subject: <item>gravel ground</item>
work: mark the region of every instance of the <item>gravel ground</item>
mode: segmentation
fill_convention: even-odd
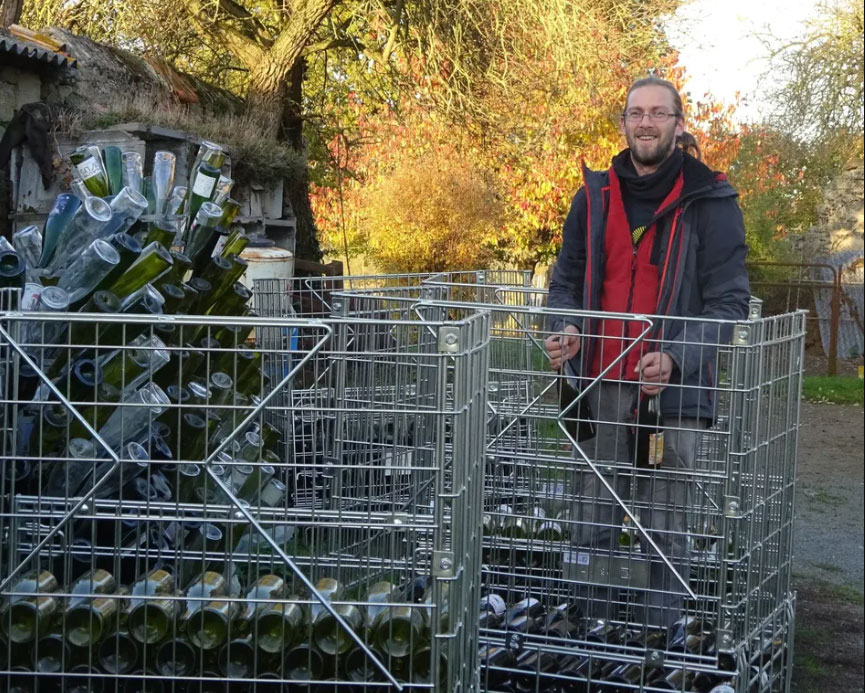
[[[793,690],[797,693],[814,693],[825,691],[865,691],[863,620],[863,503],[863,413],[862,406],[802,403],[800,422],[794,551],[794,587],[798,590]]]

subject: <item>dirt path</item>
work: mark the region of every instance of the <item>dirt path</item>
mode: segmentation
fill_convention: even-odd
[[[825,691],[865,691],[863,660],[863,561],[865,542],[863,534],[863,448],[863,407],[803,403],[799,438],[797,504],[795,532],[794,585],[798,592],[793,690],[799,693],[815,693]]]

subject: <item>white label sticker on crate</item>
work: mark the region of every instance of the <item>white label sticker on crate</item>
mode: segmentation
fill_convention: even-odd
[[[590,565],[590,554],[582,551],[566,550],[563,556],[563,561],[566,563],[582,565]]]

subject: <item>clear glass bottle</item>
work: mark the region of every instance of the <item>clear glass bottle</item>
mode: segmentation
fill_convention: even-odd
[[[138,192],[142,192],[143,170],[141,155],[136,152],[125,152],[121,154],[122,168],[122,182],[124,187],[129,187]]]
[[[164,214],[167,201],[169,199],[174,182],[175,168],[176,159],[173,153],[166,151],[156,151],[154,155],[152,174],[155,202],[155,214],[160,215]]]
[[[60,276],[57,286],[67,291],[69,295],[70,302],[75,303],[86,300],[101,282],[120,263],[120,255],[114,246],[102,239],[95,239],[83,251],[72,264],[67,267]]]
[[[81,205],[67,226],[57,245],[52,262],[47,268],[49,275],[59,275],[75,258],[79,249],[88,245],[99,236],[102,229],[111,219],[112,212],[109,204],[100,198],[94,197],[88,197]]]
[[[39,267],[39,260],[41,255],[43,239],[38,227],[33,224],[17,231],[13,234],[12,243],[15,250],[26,264],[27,270],[30,274]]]
[[[111,212],[112,216],[108,223],[100,230],[100,237],[106,237],[118,233],[124,233],[131,229],[147,209],[148,202],[144,195],[130,187],[123,187],[119,193],[114,196],[110,203]]]

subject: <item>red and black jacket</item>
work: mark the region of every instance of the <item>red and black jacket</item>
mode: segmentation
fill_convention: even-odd
[[[713,171],[692,157],[684,156],[680,189],[660,207],[651,222],[655,227],[651,245],[651,264],[658,267],[657,295],[652,297],[658,316],[703,318],[689,321],[657,319],[650,337],[653,343],[647,350],[662,350],[671,355],[677,369],[670,387],[662,392],[661,413],[712,419],[714,412],[709,390],[717,344],[728,343],[732,322],[746,318],[750,293],[745,264],[746,247],[743,218],[736,199],[737,194],[722,174]],[[549,284],[548,307],[600,311],[608,303],[603,294],[608,245],[605,241],[610,205],[610,171],[596,172],[583,168],[584,185],[574,198],[564,226],[563,243]],[[597,345],[588,337],[579,356],[572,361],[575,372],[589,376]],[[586,335],[598,334],[600,322],[595,319],[577,326]],[[610,262],[632,263],[630,252],[627,257],[609,258]],[[560,331],[564,320],[552,319],[550,329]],[[713,320],[731,321],[726,325]]]

